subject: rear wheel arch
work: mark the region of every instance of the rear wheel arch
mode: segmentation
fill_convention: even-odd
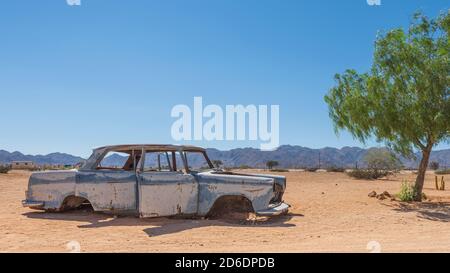
[[[93,208],[93,207],[91,203],[87,198],[81,196],[77,196],[72,194],[67,196],[63,199],[63,200],[60,207],[59,207],[58,211],[65,211],[79,208],[80,207],[85,204],[88,205]]]

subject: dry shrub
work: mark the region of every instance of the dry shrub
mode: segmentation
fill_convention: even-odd
[[[365,169],[355,169],[347,173],[349,176],[357,179],[361,179],[372,180],[384,177],[390,174],[391,172],[383,170]]]

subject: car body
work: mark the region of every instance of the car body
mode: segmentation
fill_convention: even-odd
[[[26,197],[22,202],[25,207],[50,211],[62,211],[78,207],[88,201],[94,210],[116,214],[134,214],[143,217],[150,217],[182,215],[208,216],[215,207],[231,205],[236,208],[247,206],[258,215],[276,215],[286,212],[289,206],[281,200],[286,187],[286,178],[282,176],[253,174],[242,174],[224,171],[214,167],[203,148],[191,146],[167,145],[140,145],[122,145],[106,146],[94,149],[92,154],[78,170],[33,172],[30,177]]]

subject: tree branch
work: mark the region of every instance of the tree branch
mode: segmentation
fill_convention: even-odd
[[[423,144],[422,143],[419,139],[419,138],[416,137],[414,142],[416,142],[414,143],[422,149],[420,150],[425,150],[426,148],[427,147]]]

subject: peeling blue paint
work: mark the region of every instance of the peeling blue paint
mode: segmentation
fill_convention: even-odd
[[[273,211],[279,214],[280,208],[284,210],[288,206],[279,206],[277,211],[270,202],[274,196],[274,184],[280,185],[283,193],[286,187],[286,180],[284,176],[230,173],[216,170],[186,173],[178,172],[140,172],[121,170],[112,170],[96,169],[97,164],[112,149],[131,149],[143,152],[146,149],[166,149],[170,151],[178,151],[189,150],[204,151],[204,149],[190,146],[162,145],[121,145],[97,148],[79,171],[50,171],[33,173],[30,178],[24,205],[31,204],[44,204],[43,209],[60,209],[65,199],[71,195],[88,199],[95,211],[113,212],[117,214],[134,212],[142,217],[149,217],[175,215],[196,215],[203,216],[207,214],[219,198],[223,196],[242,196],[248,199],[256,212],[260,211],[269,214]],[[143,168],[137,166],[138,170]]]

